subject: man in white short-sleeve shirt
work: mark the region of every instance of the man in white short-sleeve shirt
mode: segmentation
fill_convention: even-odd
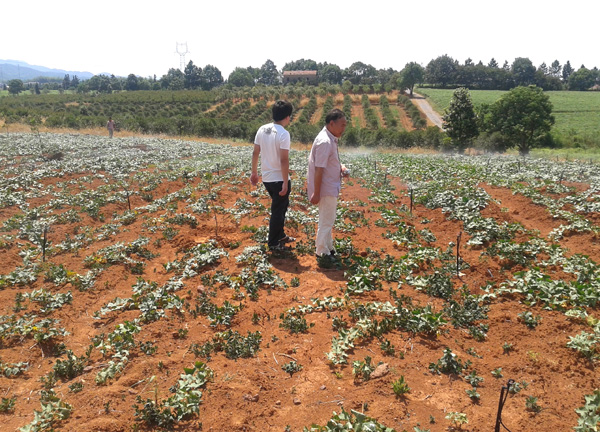
[[[283,250],[285,243],[296,240],[285,234],[284,227],[286,214],[289,204],[289,196],[291,188],[291,181],[289,177],[289,165],[290,133],[284,128],[289,125],[293,107],[289,102],[279,100],[272,106],[273,122],[260,127],[255,138],[252,159],[252,172],[250,178],[252,184],[257,185],[259,180],[258,171],[258,160],[260,155],[261,163],[262,181],[272,200],[269,226],[268,245],[271,250]]]
[[[348,170],[340,163],[338,148],[338,141],[345,129],[347,122],[344,113],[337,108],[327,114],[325,126],[314,140],[308,160],[307,189],[309,199],[311,203],[319,206],[319,218],[316,239],[316,252],[317,256],[335,255],[332,233],[332,229],[335,221],[337,202],[341,187],[341,177],[348,174]]]

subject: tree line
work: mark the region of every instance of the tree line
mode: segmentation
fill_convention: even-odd
[[[462,63],[447,55],[442,55],[430,61],[425,67],[415,62],[408,62],[400,72],[391,68],[379,69],[359,61],[346,68],[327,62],[320,63],[310,59],[300,59],[286,63],[280,71],[272,60],[268,60],[260,67],[236,67],[225,80],[220,70],[215,66],[209,64],[202,68],[189,61],[183,71],[172,67],[161,77],[142,77],[132,74],[124,77],[97,75],[87,80],[81,80],[76,76],[65,75],[63,80],[48,81],[29,88],[33,92],[40,93],[39,85],[45,90],[72,90],[81,93],[93,92],[110,93],[117,91],[156,90],[211,90],[222,86],[229,88],[281,85],[283,71],[317,70],[317,84],[339,85],[341,90],[347,92],[388,92],[394,89],[408,90],[411,95],[416,84],[438,88],[455,88],[464,87],[472,89],[507,90],[520,86],[535,85],[545,90],[587,90],[600,85],[600,74],[597,67],[589,69],[582,65],[575,70],[569,61],[563,64],[556,60],[549,64],[543,63],[536,67],[529,58],[516,58],[511,65],[506,60],[502,66],[493,58],[486,64],[481,61],[475,63],[469,58]],[[10,93],[17,94],[27,88],[21,80],[11,80],[8,84]]]

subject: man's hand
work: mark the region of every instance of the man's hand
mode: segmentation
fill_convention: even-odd
[[[342,164],[341,167],[341,173],[343,177],[348,177],[350,173],[350,171],[346,166]]]
[[[313,193],[310,198],[310,202],[315,205],[317,205],[319,203],[320,199],[320,194],[317,194]]]
[[[279,191],[279,196],[285,196],[287,194],[288,190],[288,182],[286,181],[284,181],[282,185],[282,188],[280,192]]]
[[[253,172],[250,177],[250,181],[253,186],[256,186],[258,184],[259,178],[258,174]]]

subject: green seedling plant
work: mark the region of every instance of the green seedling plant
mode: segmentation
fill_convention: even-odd
[[[538,399],[537,397],[531,396],[527,396],[526,399],[525,403],[527,410],[531,411],[535,413],[538,413],[542,411],[542,407],[537,403]]]
[[[281,368],[287,373],[290,374],[290,378],[293,374],[298,372],[302,370],[303,366],[299,364],[295,361],[290,361],[290,362],[283,364]]]
[[[591,395],[584,395],[585,405],[575,410],[579,417],[577,426],[574,428],[575,432],[595,432],[599,430],[600,426],[600,390],[596,389]]]
[[[472,369],[471,373],[468,374],[464,376],[465,381],[467,382],[475,388],[479,386],[484,380],[484,378],[480,376],[477,375],[477,371]]]
[[[519,320],[525,324],[528,328],[533,329],[538,326],[541,321],[541,317],[539,315],[537,316],[533,316],[532,312],[526,311],[528,312],[523,312],[518,314],[518,316]]]
[[[399,397],[403,397],[403,396],[411,391],[410,387],[407,384],[403,375],[397,380],[393,382],[392,383],[392,388],[395,395]]]
[[[468,419],[466,414],[465,413],[457,412],[450,412],[444,417],[447,419],[451,421],[453,426],[451,427],[455,430],[462,430],[462,425],[464,424],[468,424]]]
[[[171,428],[179,422],[199,413],[199,407],[202,401],[202,389],[212,378],[213,374],[211,369],[201,362],[196,362],[193,368],[184,368],[184,373],[180,375],[178,382],[172,389],[173,395],[165,400],[158,400],[158,393],[156,390],[154,400],[150,399],[143,400],[138,394],[137,402],[143,404],[141,407],[136,404],[134,406],[135,412],[134,416],[137,421],[141,421],[150,426],[157,426],[161,428]]]
[[[286,315],[282,313],[280,317],[282,319],[282,323],[278,327],[286,329],[292,334],[303,333],[307,333],[309,328],[314,326],[314,323],[308,324],[305,318],[301,316],[295,316],[291,314]]]
[[[353,373],[355,380],[362,381],[369,381],[371,374],[375,371],[376,366],[371,363],[371,357],[367,356],[362,360],[357,360],[352,363]]]
[[[303,432],[333,432],[342,431],[365,432],[393,432],[393,429],[386,426],[380,423],[375,419],[369,417],[364,414],[354,410],[348,412],[343,409],[339,415],[334,411],[332,418],[323,426],[313,424],[309,427],[304,427]]]
[[[481,395],[478,393],[477,388],[473,388],[470,390],[465,390],[466,393],[473,402],[478,402],[480,399]]]
[[[469,368],[471,364],[471,360],[464,362],[457,357],[455,353],[452,352],[450,348],[446,347],[444,350],[443,356],[439,359],[437,363],[430,363],[429,370],[433,373],[439,374],[443,373],[446,374],[461,375],[463,371]]]
[[[7,398],[3,397],[2,398],[0,402],[0,413],[9,413],[14,411],[14,407],[16,402],[16,397],[11,397]]]

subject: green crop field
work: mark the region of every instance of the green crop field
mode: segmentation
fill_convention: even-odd
[[[587,136],[594,135],[600,135],[600,92],[553,91],[555,92],[547,92],[554,106],[555,124],[555,130],[561,134],[573,135],[575,134]],[[437,89],[421,88],[416,91],[425,96],[436,110],[441,113],[448,107],[454,91],[450,89]],[[506,92],[493,90],[470,90],[474,105],[492,104]]]

